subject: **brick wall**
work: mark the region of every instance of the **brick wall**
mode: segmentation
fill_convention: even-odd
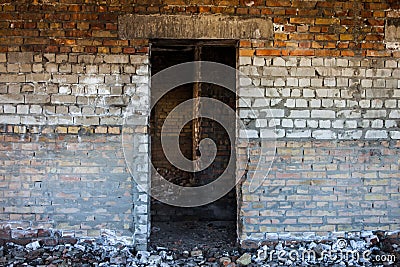
[[[233,0],[85,1],[64,0],[60,2],[34,1],[1,1],[0,6],[0,95],[1,149],[0,200],[2,228],[54,228],[73,231],[77,236],[98,235],[103,228],[115,230],[122,235],[133,235],[137,245],[144,247],[149,233],[148,216],[149,198],[137,189],[131,178],[148,179],[149,59],[149,40],[124,40],[118,37],[118,17],[125,14],[212,14],[273,19],[274,26],[272,38],[240,41],[238,68],[251,78],[240,80],[238,112],[248,127],[247,131],[253,138],[250,143],[251,149],[257,149],[259,138],[272,136],[267,126],[276,125],[276,154],[269,175],[259,190],[251,194],[242,186],[239,211],[240,240],[258,240],[272,237],[271,233],[344,231],[370,229],[399,229],[399,163],[397,155],[399,147],[400,87],[398,31],[400,16],[398,0],[322,1],[290,0]],[[121,144],[123,115],[129,102],[139,117],[131,131],[142,144],[133,161],[134,173],[129,173],[123,161]],[[243,154],[239,135],[238,166],[248,161],[247,155]],[[272,110],[273,118],[266,116],[268,107]],[[249,106],[257,112],[250,115]]]

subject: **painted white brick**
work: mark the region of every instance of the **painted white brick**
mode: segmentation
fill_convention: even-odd
[[[360,139],[362,136],[362,131],[360,130],[349,130],[347,131],[341,132],[338,134],[338,138],[341,139],[348,139],[353,140]]]
[[[324,65],[323,58],[312,58],[312,66],[322,66]]]
[[[303,99],[296,99],[296,107],[307,107],[307,100]]]
[[[386,117],[386,110],[366,110],[364,117],[365,118],[379,118]]]
[[[300,63],[299,66],[311,66],[311,60],[310,58],[306,58],[304,57],[300,59]]]
[[[398,81],[393,79],[391,80],[386,80],[386,88],[397,88],[398,82]]]
[[[383,88],[387,85],[386,84],[384,79],[375,79],[377,80],[373,80],[373,87]]]
[[[258,132],[257,130],[240,130],[239,133],[239,137],[242,138],[257,138],[259,137]]]
[[[360,123],[361,128],[369,128],[370,126],[370,120],[362,120]]]
[[[268,126],[268,127],[272,127],[270,128],[280,126],[281,122],[281,120],[279,119],[271,119],[270,121],[269,119]]]
[[[385,120],[385,127],[388,128],[398,127],[398,124],[396,120]]]
[[[251,79],[247,77],[241,77],[239,80],[240,87],[241,86],[248,86],[252,84],[252,79]]]
[[[358,102],[354,100],[347,100],[346,103],[347,108],[357,107],[358,106]]]
[[[321,100],[319,99],[312,99],[310,102],[310,107],[314,108],[318,108],[321,107]]]
[[[291,89],[289,88],[283,88],[279,89],[280,92],[283,97],[290,97],[291,95]]]
[[[239,91],[239,96],[242,97],[264,97],[265,91],[263,88],[250,87],[252,88],[240,88]]]
[[[390,131],[390,137],[393,139],[397,139],[395,140],[400,139],[400,131]]]
[[[355,120],[346,120],[345,123],[345,127],[348,128],[357,128],[357,121]]]
[[[340,67],[347,67],[349,65],[349,61],[346,59],[338,58],[337,61],[336,65]]]
[[[386,139],[388,136],[387,132],[384,130],[368,130],[365,135],[365,138],[368,139]]]
[[[290,113],[289,118],[309,118],[310,116],[310,111],[308,110],[291,110]]]
[[[291,128],[294,126],[293,120],[289,119],[282,119],[282,127]]]
[[[383,128],[383,120],[373,120],[371,124],[371,127],[374,128]]]
[[[386,60],[385,63],[385,67],[390,68],[397,68],[397,61],[393,60]]]
[[[266,76],[283,77],[288,76],[288,70],[284,67],[264,67],[263,70],[263,75]]]
[[[314,118],[335,118],[335,111],[331,110],[312,110],[311,113],[311,117]]]
[[[294,122],[294,126],[297,128],[305,128],[306,126],[306,120],[304,119],[295,119]]]
[[[347,87],[349,84],[349,80],[348,78],[338,77],[336,81],[337,81],[337,86]]]
[[[337,112],[337,117],[340,118],[348,118],[346,119],[353,118],[361,118],[361,112],[356,110],[341,110]]]
[[[284,117],[284,109],[264,109],[260,111],[264,114],[265,117],[271,117],[275,118],[280,117]]]
[[[287,86],[298,86],[299,83],[297,78],[288,77],[286,82]]]
[[[344,100],[339,100],[335,99],[334,102],[334,106],[340,108],[345,108],[346,106],[346,101]]]
[[[260,134],[261,138],[266,139],[270,139],[281,138],[285,136],[285,130],[281,129],[261,129]]]
[[[324,78],[324,86],[329,86],[333,87],[336,86],[336,79],[334,78]]]
[[[286,99],[284,106],[292,108],[295,107],[296,100],[294,99]]]
[[[384,103],[381,99],[373,99],[371,102],[371,107],[374,108],[382,108]]]
[[[316,139],[320,139],[324,140],[331,139],[336,139],[336,133],[330,130],[316,130],[312,132],[312,137]]]
[[[331,121],[329,120],[319,120],[319,127],[324,129],[331,128]]]
[[[333,99],[322,99],[322,107],[333,107]]]
[[[311,84],[311,82],[309,78],[301,78],[299,81],[299,86],[302,87],[309,87]]]
[[[336,66],[336,59],[334,58],[325,58],[324,61],[324,66],[332,66],[332,67]]]
[[[270,97],[280,97],[280,96],[279,92],[277,88],[266,88],[265,92],[265,96]]]
[[[291,138],[307,138],[311,137],[311,130],[287,130],[286,133],[286,137]]]
[[[279,105],[279,104],[282,100],[283,99],[276,98],[272,98],[270,102],[270,105],[271,107]]]
[[[372,80],[362,79],[361,82],[361,86],[365,88],[369,88],[372,87]]]
[[[273,80],[265,78],[262,78],[261,81],[261,85],[264,86],[273,86]]]
[[[292,58],[288,58],[286,61],[286,66],[296,67],[297,65],[297,58],[291,57]]]
[[[316,93],[318,97],[330,97],[330,98],[334,97],[338,98],[340,95],[340,90],[338,89],[316,89]]]
[[[259,111],[257,110],[242,109],[240,110],[239,111],[239,117],[242,118],[250,118],[254,119],[259,117]]]
[[[311,128],[318,128],[318,121],[316,120],[307,120],[307,126]]]
[[[283,58],[279,57],[275,57],[274,59],[273,57],[272,64],[274,66],[286,66],[286,62]]]
[[[257,78],[253,78],[252,80],[252,84],[255,86],[257,86],[257,87],[261,85],[261,79]]]
[[[315,91],[312,89],[303,89],[303,97],[315,97]]]
[[[306,67],[302,68],[295,68],[291,69],[290,74],[291,76],[300,77],[309,76],[307,77],[312,77],[316,76],[314,68],[309,68]]]
[[[395,69],[394,71],[393,69],[392,76],[392,77],[396,78],[400,78],[400,69]]]
[[[359,102],[359,106],[362,108],[369,108],[370,106],[370,100],[360,100]]]
[[[239,57],[239,65],[251,65],[251,57],[241,57],[243,56]]]
[[[321,87],[323,83],[323,79],[314,78],[312,79],[311,80],[311,86],[314,87]]]
[[[392,110],[389,114],[389,118],[400,118],[400,110]]]
[[[265,59],[261,57],[255,57],[253,60],[253,64],[256,66],[265,66]]]
[[[253,105],[251,106],[256,107],[265,107],[270,105],[270,99],[262,98],[256,98],[254,101]]]
[[[344,128],[344,125],[345,121],[343,120],[336,120],[332,122],[332,127],[338,129]]]
[[[251,107],[251,98],[246,98],[240,97],[238,101],[238,107],[249,107],[247,108]]]
[[[289,96],[294,97],[300,97],[301,96],[301,92],[300,89],[292,89],[291,91],[291,95]]]
[[[274,80],[274,86],[278,87],[282,87],[285,86],[285,80],[281,78],[278,78]]]
[[[6,104],[3,106],[4,113],[16,113],[16,107],[12,105]]]

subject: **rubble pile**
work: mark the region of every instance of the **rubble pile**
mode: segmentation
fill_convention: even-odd
[[[34,241],[24,246],[9,242],[0,247],[0,266],[107,266],[158,266],[162,267],[175,266],[210,266],[214,267],[225,266],[231,267],[242,266],[347,266],[400,266],[399,260],[400,254],[400,233],[364,232],[359,235],[349,236],[345,238],[326,239],[317,241],[281,240],[264,242],[257,248],[246,251],[241,251],[236,248],[210,247],[205,246],[199,247],[194,247],[190,250],[169,249],[165,247],[156,246],[147,251],[135,251],[133,247],[127,245],[122,242],[108,242],[106,237],[89,240],[80,240],[76,243],[48,246],[39,241]]]

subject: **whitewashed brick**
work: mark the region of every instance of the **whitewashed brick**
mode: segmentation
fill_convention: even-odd
[[[281,138],[285,136],[285,130],[281,129],[261,129],[260,133],[260,137],[264,139],[270,139]]]
[[[296,100],[294,99],[286,99],[284,106],[292,108],[295,107]]]
[[[293,120],[289,119],[282,119],[282,127],[288,128],[292,128],[294,125]]]
[[[297,86],[299,85],[298,80],[297,78],[288,77],[286,81],[287,86]]]
[[[303,99],[296,99],[296,107],[307,107],[307,100]]]
[[[318,108],[321,107],[321,100],[319,99],[312,99],[310,102],[310,107],[314,108]]]
[[[253,60],[253,65],[258,66],[264,66],[265,64],[265,59],[261,57],[255,57]]]
[[[333,99],[322,99],[322,107],[329,108],[329,107],[333,107]]]
[[[332,66],[332,67],[336,66],[336,59],[334,58],[324,58],[324,66]]]
[[[261,85],[264,86],[273,86],[273,80],[265,78],[262,78],[261,81]]]
[[[305,76],[312,77],[316,76],[315,69],[313,68],[309,68],[305,67],[303,68],[295,68],[291,69],[290,74],[291,76],[298,77],[303,77]]]
[[[3,109],[4,113],[16,113],[16,108],[15,106],[6,104],[6,105],[3,106]]]
[[[383,79],[377,79],[373,80],[373,87],[381,88],[385,88],[386,86],[386,81]]]
[[[281,122],[281,120],[279,119],[271,119],[270,121],[269,119],[268,126],[268,127],[272,127],[271,128],[275,127],[280,126]]]
[[[256,98],[254,101],[253,105],[251,106],[256,107],[265,107],[270,105],[270,99],[262,98]]]
[[[323,58],[312,58],[312,66],[322,66],[324,65]]]
[[[382,108],[384,103],[381,99],[373,99],[371,102],[371,107],[374,108]]]
[[[240,58],[239,56],[239,65],[251,65],[251,57],[245,57],[241,56]]]
[[[346,106],[346,101],[344,100],[339,100],[335,99],[334,102],[334,106],[340,108],[345,108]]]
[[[286,62],[286,66],[296,67],[297,65],[297,58],[291,57],[287,59]]]
[[[280,96],[279,92],[277,88],[266,88],[265,92],[265,96],[270,97],[280,97]]]
[[[385,127],[388,128],[398,127],[398,124],[396,120],[385,120]]]
[[[315,97],[315,90],[311,89],[303,89],[303,97]]]
[[[357,128],[357,121],[355,120],[346,120],[345,123],[345,127],[348,128]]]
[[[9,115],[0,115],[0,123],[3,124],[20,124],[20,116],[13,115],[15,116]]]
[[[400,131],[390,131],[390,136],[392,139],[396,139],[396,140],[400,139]]]
[[[328,86],[332,87],[336,86],[336,78],[324,78],[324,86]]]
[[[261,79],[257,78],[253,78],[252,80],[252,84],[257,87],[261,85]]]
[[[301,92],[300,89],[292,89],[291,92],[290,96],[293,97],[300,97],[301,96]]]
[[[346,87],[349,85],[349,79],[347,78],[339,77],[336,79],[337,85],[337,86]]]
[[[275,118],[280,117],[284,117],[284,109],[264,109],[260,111],[264,114],[265,117],[271,117]]]
[[[386,83],[386,88],[397,88],[398,82],[398,81],[393,79],[391,80],[386,80],[385,85]]]
[[[336,120],[332,122],[332,127],[337,129],[341,129],[344,128],[345,120]]]
[[[275,57],[274,59],[273,57],[272,64],[274,66],[286,66],[286,62],[283,58],[279,57]]]
[[[287,130],[286,133],[286,137],[291,138],[307,138],[311,137],[311,130]]]
[[[265,91],[263,88],[249,87],[251,88],[240,88],[239,91],[239,96],[242,97],[264,97]]]
[[[338,138],[340,139],[355,140],[360,139],[362,136],[362,131],[360,130],[346,130],[348,131],[341,132],[338,134]]]
[[[251,79],[247,77],[241,77],[239,80],[240,87],[241,86],[248,86],[252,84],[252,79]]]
[[[297,128],[305,128],[306,126],[306,120],[304,119],[295,119],[294,122],[294,126]]]
[[[259,111],[257,110],[242,109],[240,110],[239,111],[239,117],[242,118],[249,118],[254,119],[259,117]]]
[[[288,70],[284,67],[264,67],[263,70],[263,75],[268,76],[280,77],[284,77],[289,75]]]
[[[390,110],[389,117],[390,118],[400,118],[400,110],[392,110],[391,112]]]
[[[318,121],[316,120],[307,120],[307,126],[311,128],[318,128]]]
[[[271,107],[279,105],[279,103],[283,100],[279,98],[272,98],[270,101],[270,105]]]
[[[18,105],[17,108],[17,114],[29,114],[29,105]]]
[[[373,120],[371,123],[371,127],[374,128],[383,128],[383,120]]]
[[[369,88],[372,87],[372,80],[362,79],[361,82],[361,86],[365,88]]]
[[[356,110],[341,110],[337,112],[337,117],[340,118],[352,118],[350,119],[357,118],[361,118],[361,112]]]
[[[310,116],[310,111],[308,110],[291,110],[289,116],[289,118],[309,118]]]
[[[316,139],[320,139],[324,140],[331,139],[336,139],[336,133],[330,130],[314,130],[312,133],[312,137]]]
[[[347,100],[346,103],[346,107],[349,108],[356,107],[358,106],[358,102],[355,100]]]
[[[285,86],[285,80],[281,78],[278,78],[274,80],[274,86],[278,87],[282,87]]]
[[[362,108],[369,108],[370,106],[370,100],[360,100],[359,102],[359,106]]]
[[[400,69],[395,69],[394,71],[393,69],[392,76],[392,77],[396,78],[400,78]]]
[[[385,63],[385,67],[390,68],[397,68],[397,61],[393,60],[386,60]]]
[[[129,63],[129,55],[105,55],[104,58],[104,62],[109,63],[115,63],[119,64],[124,63]]]
[[[365,138],[368,139],[386,139],[388,136],[387,132],[384,130],[368,130],[365,135]]]
[[[302,87],[309,87],[311,84],[311,82],[309,78],[303,78],[299,79],[299,86]]]
[[[386,117],[387,112],[385,111],[387,110],[366,110],[364,117],[365,118],[379,118]]]
[[[299,66],[311,66],[311,60],[310,58],[306,58],[304,57],[300,59],[300,63]]]
[[[281,95],[283,96],[281,97],[290,97],[291,95],[291,89],[289,88],[280,88],[279,90]]]
[[[331,127],[331,121],[329,120],[319,120],[319,127],[322,128],[326,129]]]
[[[349,61],[347,59],[339,58],[338,57],[336,64],[336,66],[343,67],[347,67],[349,65]]]
[[[331,110],[312,110],[311,113],[311,117],[314,118],[335,118],[335,111]]]
[[[257,138],[259,137],[258,132],[257,130],[240,130],[239,133],[239,137],[242,138]]]
[[[323,83],[323,79],[316,78],[312,78],[314,79],[311,79],[311,86],[314,87],[321,87]]]
[[[340,90],[338,89],[316,89],[316,93],[318,97],[339,97],[340,95]]]

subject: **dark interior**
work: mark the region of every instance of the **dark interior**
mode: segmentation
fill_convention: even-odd
[[[154,107],[151,112],[150,126],[151,136],[151,150],[152,164],[165,179],[178,185],[192,187],[207,184],[216,179],[225,169],[230,158],[231,146],[227,133],[219,123],[210,119],[204,118],[195,119],[185,125],[179,134],[179,144],[183,155],[192,161],[199,153],[197,147],[198,140],[205,138],[212,138],[217,146],[217,156],[211,165],[204,170],[194,173],[183,171],[173,166],[166,158],[163,152],[160,138],[162,125],[169,112],[182,102],[199,96],[214,98],[228,105],[234,110],[236,109],[236,95],[228,89],[216,85],[205,83],[193,83],[180,86],[167,93],[156,103],[152,103]],[[190,208],[171,206],[160,202],[152,198],[151,207],[151,220],[153,232],[151,238],[151,242],[161,244],[163,239],[172,237],[175,231],[181,235],[187,232],[192,234],[197,231],[203,230],[223,232],[236,239],[236,225],[237,213],[236,190],[232,189],[227,195],[212,203],[198,207]],[[232,41],[217,41],[153,40],[151,46],[151,69],[152,75],[169,67],[177,64],[199,60],[217,62],[236,68],[237,55],[236,42]],[[231,118],[233,124],[236,118]],[[235,81],[237,77],[230,77]],[[184,231],[185,227],[189,231]]]

